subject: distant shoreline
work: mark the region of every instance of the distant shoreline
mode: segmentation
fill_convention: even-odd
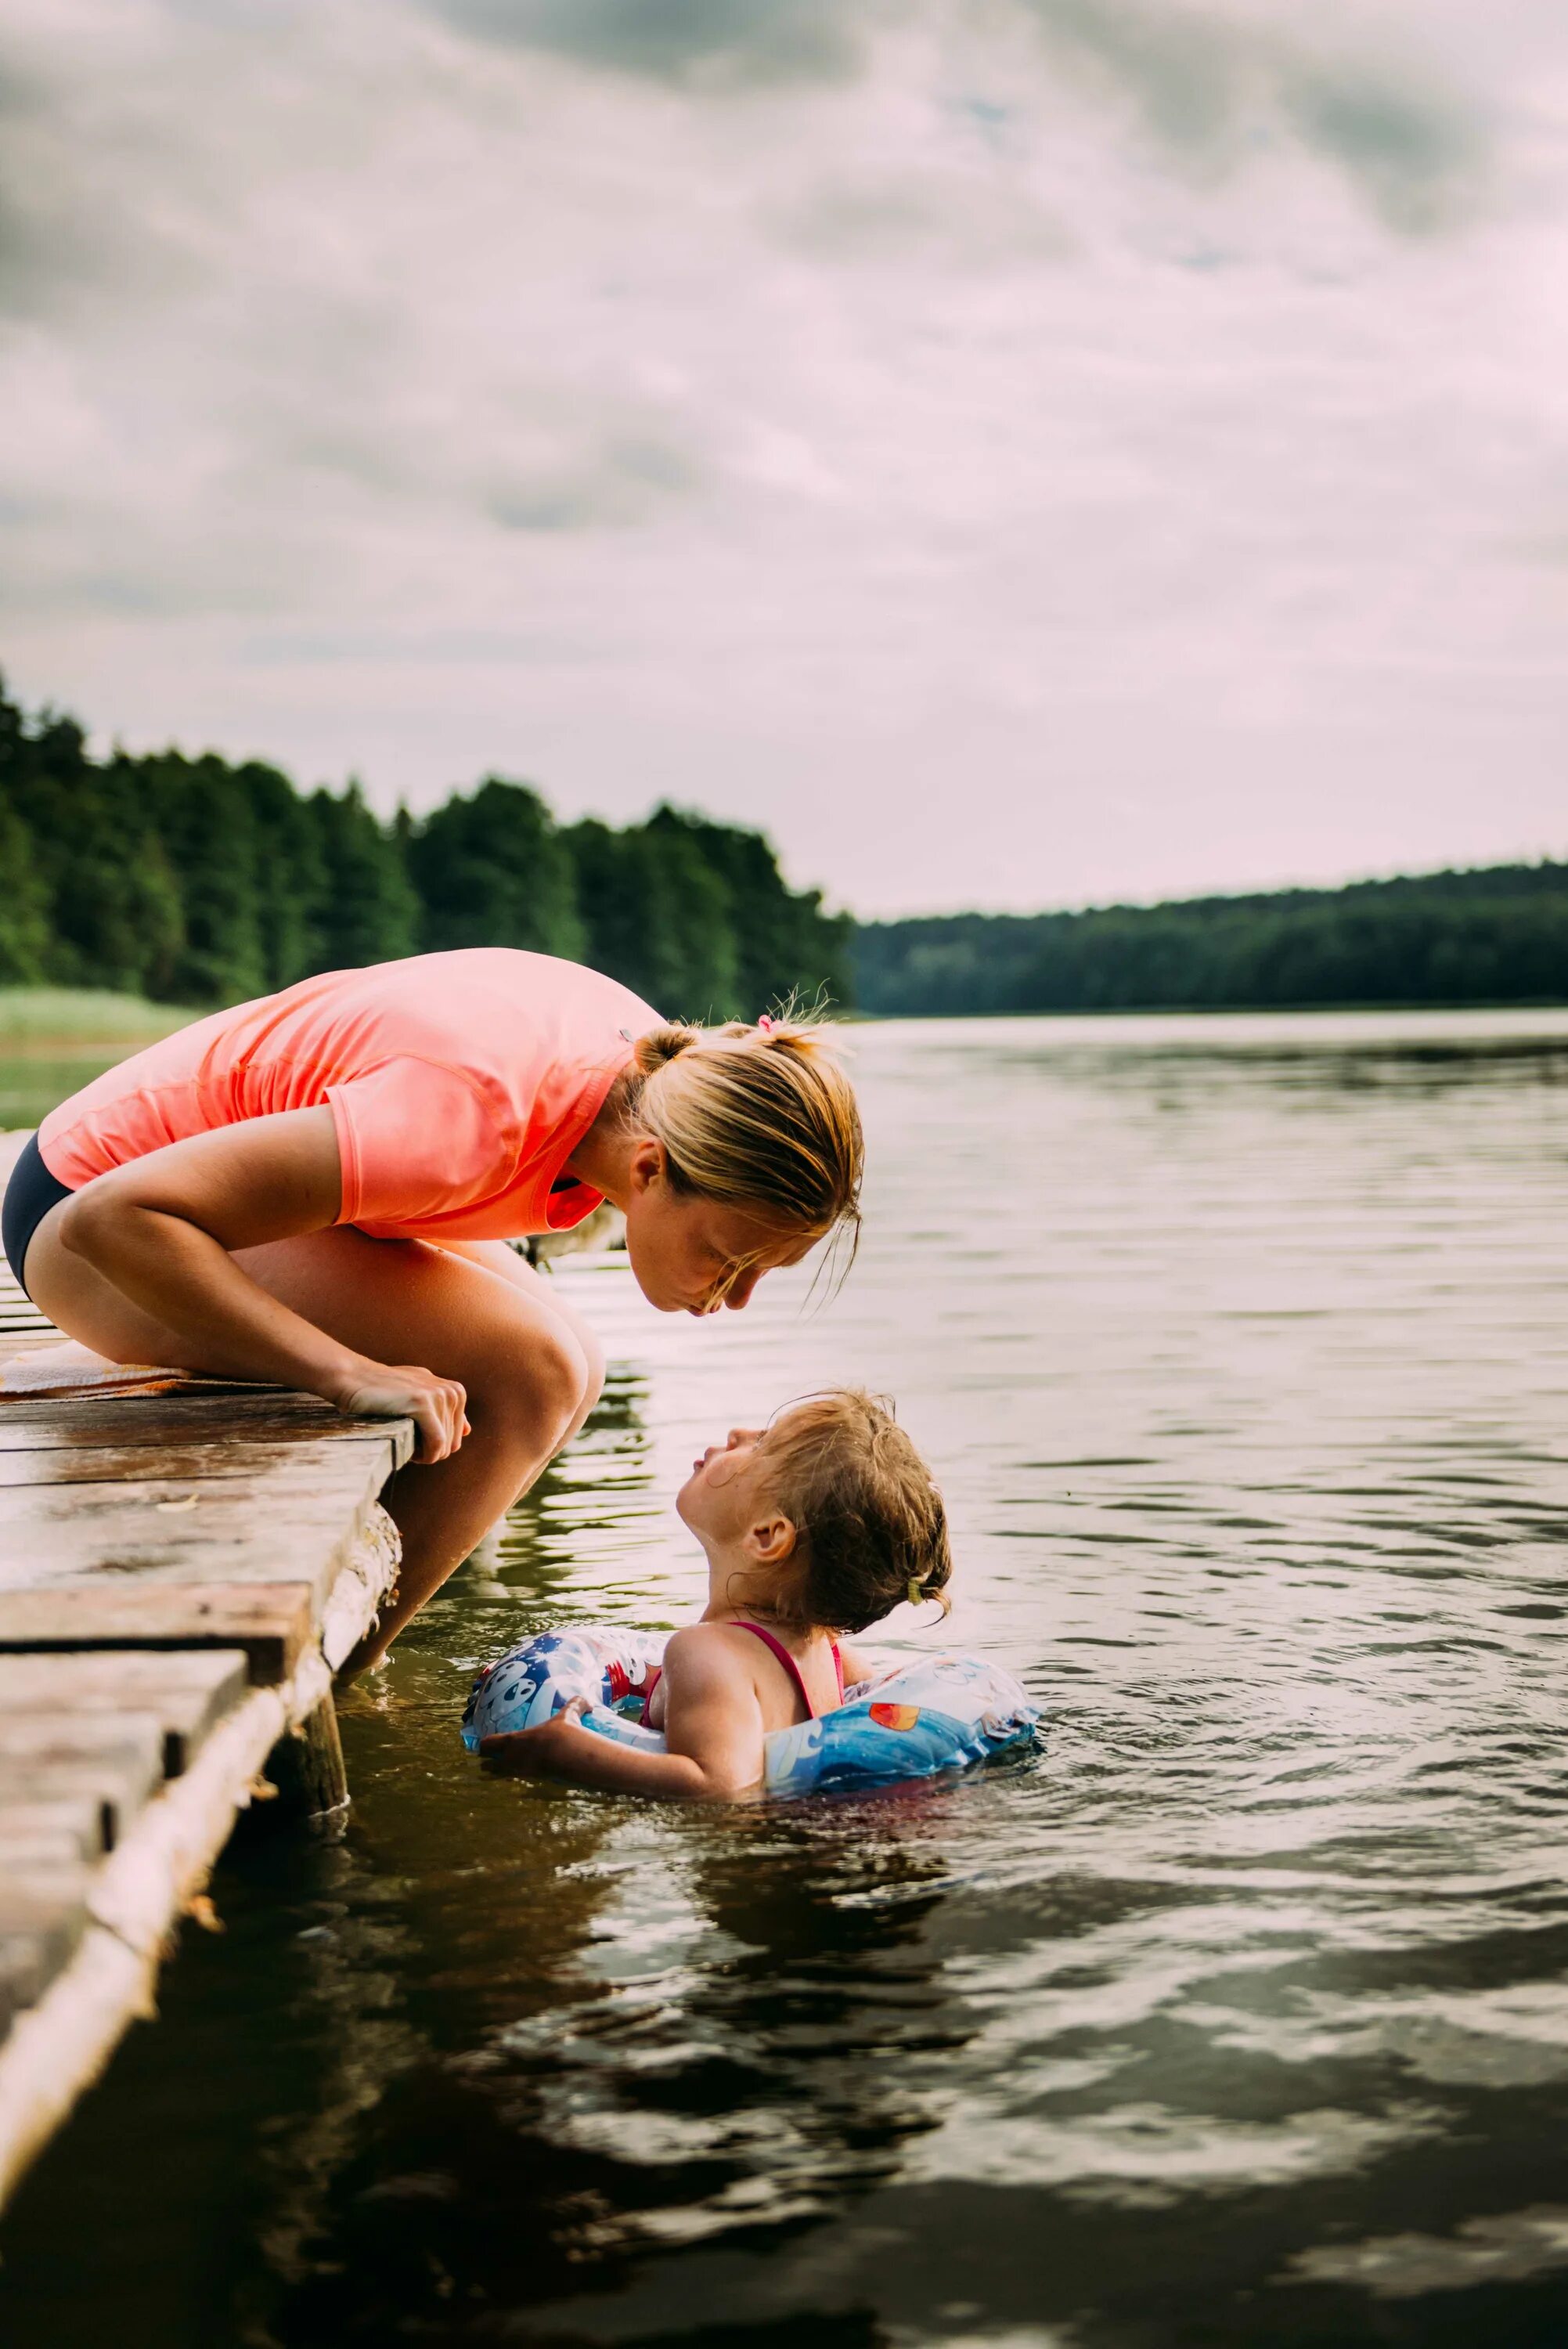
[[[863,1013],[933,1017],[1246,1011],[1553,1008],[1568,1001],[1568,864],[1546,862],[1444,872],[1319,889],[1176,900],[1150,906],[1114,905],[1033,916],[956,914],[860,926],[852,945],[857,1004]]]
[[[126,1056],[204,1016],[214,1007],[159,1005],[102,990],[15,988],[0,989],[0,1060],[13,1063],[105,1061]],[[1440,1000],[1402,999],[1303,1002],[1129,1003],[1091,1009],[1051,1007],[954,1010],[883,1010],[857,1007],[834,1016],[845,1027],[885,1025],[903,1020],[1126,1020],[1174,1018],[1396,1017],[1568,1012],[1568,991],[1557,997]]]
[[[1038,1007],[994,1010],[928,1011],[852,1009],[842,1023],[849,1026],[876,1026],[912,1020],[1132,1020],[1140,1019],[1383,1016],[1429,1015],[1435,1019],[1462,1013],[1568,1012],[1568,992],[1561,996],[1515,999],[1436,1000],[1402,999],[1333,1001],[1201,1003],[1130,1003],[1092,1008]]]

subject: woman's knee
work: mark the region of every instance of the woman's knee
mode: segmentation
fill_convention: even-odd
[[[559,1322],[542,1328],[536,1320],[520,1321],[490,1345],[469,1382],[469,1416],[475,1429],[519,1446],[525,1453],[556,1450],[595,1400],[603,1376],[574,1333]]]
[[[575,1367],[576,1395],[573,1417],[573,1427],[580,1426],[601,1397],[608,1367],[598,1336],[580,1314],[553,1297],[548,1303],[552,1322],[566,1342],[566,1350]]]
[[[574,1331],[583,1358],[585,1373],[581,1401],[582,1414],[585,1417],[597,1403],[603,1392],[607,1372],[606,1360],[602,1345],[590,1330],[580,1329]]]
[[[591,1324],[558,1290],[553,1283],[547,1283],[546,1309],[553,1320],[564,1328],[576,1343],[584,1362],[584,1378],[580,1404],[581,1416],[585,1417],[602,1394],[606,1376],[606,1362],[602,1345]]]

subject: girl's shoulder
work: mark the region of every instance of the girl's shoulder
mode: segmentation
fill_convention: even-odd
[[[701,1620],[671,1633],[665,1649],[665,1662],[697,1661],[707,1657],[732,1656],[744,1661],[748,1649],[739,1625],[734,1622]]]
[[[841,1697],[842,1683],[837,1667],[831,1663],[832,1643],[827,1631],[815,1632],[799,1651],[765,1626],[744,1619],[704,1621],[675,1636],[666,1649],[666,1666],[676,1640],[692,1642],[689,1665],[681,1667],[683,1682],[696,1672],[750,1687],[766,1711],[777,1708],[784,1685],[809,1716],[830,1710]]]
[[[795,1661],[787,1643],[758,1625],[744,1619],[704,1619],[671,1634],[665,1651],[665,1662],[685,1658],[696,1662],[705,1659],[729,1659],[736,1666],[748,1670],[769,1655]]]
[[[672,1633],[664,1650],[664,1671],[684,1698],[715,1697],[756,1690],[756,1674],[749,1651],[754,1645],[734,1623],[701,1621]]]

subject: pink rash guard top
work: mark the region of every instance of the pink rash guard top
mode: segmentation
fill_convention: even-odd
[[[379,1238],[508,1237],[573,1226],[601,1204],[601,1194],[580,1183],[551,1190],[620,1073],[633,1063],[632,1042],[661,1021],[650,1006],[605,976],[555,957],[501,948],[460,950],[324,975],[200,1020],[110,1070],[49,1114],[39,1130],[39,1147],[47,1169],[73,1190],[114,1167],[198,1133],[304,1107],[331,1106],[343,1168],[340,1220]]]

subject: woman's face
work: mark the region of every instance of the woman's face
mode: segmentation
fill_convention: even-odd
[[[676,1190],[670,1182],[663,1145],[649,1139],[634,1151],[626,1211],[628,1256],[641,1291],[657,1309],[705,1315],[719,1309],[743,1309],[766,1271],[802,1260],[817,1237],[783,1220]]]

